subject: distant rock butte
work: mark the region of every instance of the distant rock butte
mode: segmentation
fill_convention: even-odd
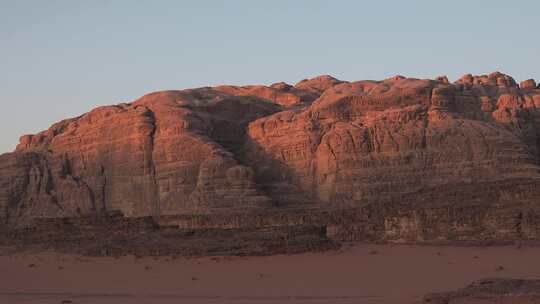
[[[481,76],[465,75],[452,84],[444,75],[432,81],[395,76],[382,81],[342,81],[327,75],[301,81],[293,86],[282,82],[267,86],[223,86],[151,93],[129,103],[97,108],[79,117],[58,122],[42,133],[23,136],[14,152],[0,155],[0,219],[10,225],[23,224],[40,217],[72,217],[116,210],[130,217],[188,214],[205,214],[295,209],[355,208],[375,204],[408,204],[414,211],[428,206],[497,206],[519,211],[522,217],[535,213],[540,196],[540,121],[540,90],[533,79],[518,83],[511,77],[498,72]]]

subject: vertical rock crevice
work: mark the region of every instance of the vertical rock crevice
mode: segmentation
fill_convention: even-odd
[[[151,215],[156,218],[160,217],[161,211],[159,189],[159,187],[156,175],[156,168],[154,159],[155,147],[155,143],[157,128],[157,122],[155,114],[150,108],[146,108],[147,110],[147,115],[151,128],[149,135],[149,148],[146,154],[145,160],[148,171],[144,173],[149,175],[149,190],[150,202],[152,205]]]

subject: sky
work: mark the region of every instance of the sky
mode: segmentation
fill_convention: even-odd
[[[518,81],[530,78],[540,79],[540,43],[538,25],[540,1],[459,1],[400,0],[390,1],[245,0],[213,1],[110,1],[0,0],[0,153],[13,151],[21,135],[39,132],[59,120],[80,115],[95,107],[129,101],[152,91],[224,84],[269,84],[280,81],[294,82],[326,73],[344,80],[383,79],[397,74],[420,78],[432,78],[446,74],[452,81],[465,73],[482,74],[498,71],[511,75]]]

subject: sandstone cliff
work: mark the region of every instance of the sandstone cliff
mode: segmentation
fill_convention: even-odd
[[[283,111],[253,122],[248,126],[250,161],[257,169],[257,179],[271,197],[280,197],[279,201],[285,204],[312,203],[316,202],[338,205],[354,206],[384,199],[398,199],[405,194],[442,186],[450,188],[455,184],[514,179],[519,177],[538,178],[539,114],[536,109],[540,104],[540,91],[528,84],[521,90],[510,77],[497,73],[486,76],[465,76],[452,85],[443,80],[421,80],[396,77],[380,81],[364,81],[337,84],[326,89],[312,105],[301,110]]]
[[[411,225],[424,232],[425,225],[438,222],[428,214],[436,214],[457,230],[462,224],[484,229],[492,226],[499,230],[509,229],[518,236],[527,228],[532,239],[539,235],[536,218],[540,190],[536,190],[540,184],[540,89],[532,79],[517,84],[510,76],[499,73],[479,76],[466,75],[452,84],[444,76],[431,81],[398,76],[380,81],[345,82],[326,75],[304,81],[293,86],[279,82],[270,86],[225,86],[150,93],[131,103],[99,108],[79,117],[58,122],[40,134],[23,136],[15,152],[0,156],[0,218],[9,225],[25,225],[39,217],[74,217],[116,210],[129,217],[273,212],[291,210],[326,210],[367,208],[382,213],[384,229],[410,232]],[[461,224],[452,214],[467,215],[467,208],[483,210]],[[403,221],[396,210],[409,211]],[[492,222],[502,218],[509,219],[500,225]]]

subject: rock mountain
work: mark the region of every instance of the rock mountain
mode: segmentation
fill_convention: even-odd
[[[454,229],[478,225],[486,229],[498,224],[487,214],[503,212],[510,222],[496,228],[502,233],[507,229],[521,234],[540,229],[536,221],[540,194],[540,89],[532,79],[518,84],[509,76],[496,72],[488,75],[474,76],[468,74],[451,84],[445,76],[433,80],[408,78],[397,76],[380,81],[342,81],[329,76],[321,76],[294,84],[278,83],[268,86],[222,86],[150,93],[132,102],[98,108],[78,117],[60,121],[41,133],[23,136],[15,151],[0,156],[0,220],[11,226],[26,225],[36,218],[76,217],[116,210],[129,217],[180,215],[206,215],[230,213],[257,213],[280,210],[325,210],[393,206],[415,211],[438,207],[438,212],[476,217],[460,223],[461,216],[452,221]],[[401,227],[430,222],[429,212],[423,212],[411,221],[395,224]]]

